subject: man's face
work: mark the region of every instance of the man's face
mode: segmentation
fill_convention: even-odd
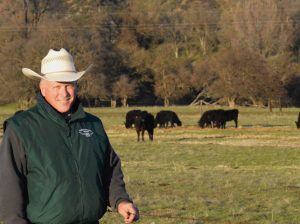
[[[40,89],[42,94],[48,103],[53,107],[59,112],[64,113],[70,110],[70,109],[72,105],[75,100],[76,94],[76,82],[57,82],[53,81],[41,80],[40,85]]]

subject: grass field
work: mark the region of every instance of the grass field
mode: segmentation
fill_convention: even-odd
[[[139,223],[148,224],[169,224],[173,223],[202,224],[300,224],[300,130],[296,129],[295,123],[300,109],[294,108],[283,109],[281,113],[277,108],[271,114],[267,109],[257,108],[239,108],[239,128],[234,128],[234,122],[229,122],[225,130],[207,128],[203,129],[196,126],[200,116],[200,107],[171,107],[167,109],[176,111],[183,123],[182,127],[163,129],[155,129],[154,142],[149,142],[148,135],[145,142],[137,142],[135,130],[125,129],[124,124],[125,115],[128,110],[137,108],[94,108],[86,110],[101,118],[107,131],[110,141],[122,160],[123,168],[127,189],[140,209],[141,217]],[[123,223],[121,217],[114,213],[107,213],[100,223]],[[0,123],[17,109],[11,107],[0,108]],[[154,114],[164,108],[158,107],[144,107]],[[203,111],[213,108],[202,107]]]

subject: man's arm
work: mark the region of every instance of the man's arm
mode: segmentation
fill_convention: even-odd
[[[113,210],[117,210],[119,214],[121,214],[124,218],[125,223],[130,223],[139,219],[139,212],[137,208],[133,203],[126,191],[125,184],[123,177],[123,173],[121,167],[121,162],[118,156],[112,148],[113,147],[109,146],[110,147],[108,151],[109,159],[108,167],[107,167],[109,175],[108,183],[108,192],[109,202]]]
[[[27,224],[29,223],[26,219],[27,190],[26,177],[26,160],[24,150],[20,141],[13,130],[8,125],[5,131],[0,148],[0,215],[0,223],[2,222],[5,224]]]
[[[111,146],[110,145],[108,151],[107,149],[107,154],[108,158],[106,170],[106,179],[108,190],[108,195],[109,203],[112,209],[115,210],[117,209],[119,203],[123,201],[129,202],[133,202],[129,196],[126,191],[123,173],[121,167],[121,162],[118,156]]]

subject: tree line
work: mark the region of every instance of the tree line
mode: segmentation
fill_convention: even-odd
[[[94,69],[79,81],[79,97],[88,105],[118,104],[123,105],[148,105],[197,104],[201,102],[225,104],[230,106],[243,105],[265,106],[271,103],[275,105],[300,106],[299,48],[300,44],[300,3],[296,0],[130,0],[28,0],[19,1],[2,0],[0,4],[0,42],[0,80],[0,103],[16,102],[29,105],[34,101],[38,83],[27,79],[21,73],[21,67],[27,67],[39,72],[41,59],[45,56],[50,48],[54,49],[67,48],[73,56],[78,70],[82,70],[92,63]]]

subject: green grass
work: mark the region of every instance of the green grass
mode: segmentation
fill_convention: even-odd
[[[163,129],[155,129],[154,141],[150,142],[147,135],[145,142],[137,142],[135,130],[124,128],[125,115],[128,110],[136,108],[94,108],[86,110],[101,118],[107,131],[110,141],[122,160],[126,186],[128,191],[140,209],[141,218],[139,223],[148,224],[169,224],[173,223],[200,224],[300,224],[300,131],[295,128],[295,121],[300,110],[296,108],[285,109],[281,112],[277,109],[270,113],[266,109],[258,108],[240,108],[239,123],[239,128],[234,128],[234,122],[229,122],[226,130],[210,129],[201,129],[197,125],[200,115],[200,107],[171,107],[167,108],[176,111],[183,123],[182,127]],[[122,217],[115,213],[107,213],[100,223],[123,223]],[[158,107],[144,107],[154,114],[164,108]],[[0,117],[8,117],[6,113]],[[209,109],[203,106],[203,111]]]

